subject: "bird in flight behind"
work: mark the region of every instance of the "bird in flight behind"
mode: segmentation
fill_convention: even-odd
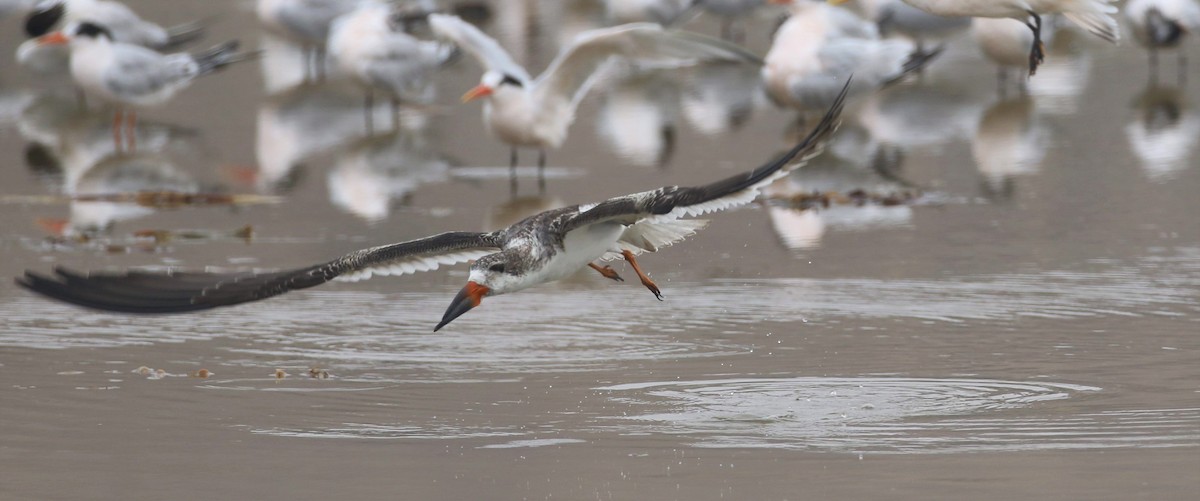
[[[839,126],[848,83],[818,124],[803,140],[781,156],[753,170],[697,187],[672,186],[613,198],[597,203],[577,205],[545,211],[494,232],[449,232],[414,240],[359,250],[327,262],[284,271],[225,273],[173,271],[161,272],[133,270],[122,272],[79,273],[59,267],[51,277],[31,271],[16,279],[17,284],[35,292],[72,304],[108,311],[149,314],[190,312],[254,301],[336,280],[358,281],[376,275],[405,275],[472,260],[468,280],[449,306],[435,331],[480,304],[484,297],[514,292],[568,276],[587,266],[611,279],[621,279],[611,267],[597,265],[598,260],[626,259],[644,285],[661,300],[659,287],[642,271],[634,256],[680,242],[706,225],[706,220],[686,219],[752,202],[763,188],[818,155]]]

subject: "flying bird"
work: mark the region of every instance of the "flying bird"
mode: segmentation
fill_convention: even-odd
[[[220,273],[171,271],[167,272],[134,271],[84,274],[58,267],[54,277],[28,271],[15,282],[24,288],[66,302],[101,310],[142,314],[190,312],[255,301],[337,279],[355,281],[378,275],[404,275],[472,260],[467,283],[457,294],[434,329],[438,330],[481,303],[485,297],[514,292],[567,277],[587,266],[608,278],[621,280],[611,267],[598,265],[595,261],[625,258],[646,287],[661,301],[661,290],[639,266],[634,256],[675,244],[704,227],[708,222],[689,218],[752,202],[762,188],[795,170],[820,153],[839,125],[846,88],[814,129],[790,151],[756,169],[699,187],[672,186],[613,198],[600,202],[553,209],[538,213],[501,230],[489,232],[449,232],[415,240],[359,250],[325,263],[277,272]]]
[[[179,91],[189,86],[195,78],[212,72],[226,65],[250,58],[248,54],[236,54],[237,42],[231,41],[195,55],[184,53],[164,55],[145,47],[116,41],[107,27],[88,22],[70,24],[62,31],[53,32],[38,38],[38,43],[52,45],[68,45],[72,54],[70,68],[73,80],[85,94],[116,106],[114,117],[114,141],[119,150],[123,135],[127,140],[129,149],[133,149],[133,133],[137,113],[126,108],[160,105],[168,101]]]
[[[638,23],[585,31],[563,48],[545,71],[535,79],[522,67],[493,39],[474,26],[454,16],[431,14],[428,19],[435,34],[451,41],[478,60],[485,70],[480,83],[463,95],[463,102],[486,97],[483,110],[484,120],[493,135],[511,146],[510,172],[515,175],[518,147],[539,149],[539,175],[545,167],[545,150],[559,148],[565,140],[579,102],[586,93],[596,72],[611,59],[617,56],[638,61],[731,61],[761,64],[760,58],[735,45],[691,32],[667,30],[656,24]]]

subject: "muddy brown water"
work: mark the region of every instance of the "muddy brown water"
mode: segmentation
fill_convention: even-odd
[[[1196,70],[1178,87],[1169,56],[1160,85],[1148,85],[1144,55],[1130,43],[1115,49],[1064,34],[1026,97],[1014,90],[999,98],[992,69],[963,37],[925,77],[856,103],[836,144],[821,160],[770,189],[774,201],[716,215],[691,241],[641,259],[666,294],[663,303],[635,283],[614,284],[592,274],[492,299],[435,335],[431,329],[466,275],[462,266],[409,277],[325,286],[250,305],[186,316],[142,317],[98,313],[52,302],[0,284],[0,497],[7,499],[325,499],[1193,499],[1200,485],[1200,185]],[[564,149],[551,152],[545,195],[523,169],[518,198],[508,192],[506,148],[484,134],[477,106],[455,101],[479,76],[466,59],[437,76],[438,105],[424,113],[405,112],[403,133],[386,134],[389,112],[378,107],[375,136],[367,137],[358,93],[335,85],[295,85],[296,56],[266,40],[265,60],[205,78],[166,107],[142,113],[138,155],[112,158],[108,114],[79,112],[69,87],[0,61],[1,275],[62,265],[82,269],[146,266],[274,268],[307,264],[359,248],[448,230],[493,228],[540,209],[667,185],[700,183],[763,163],[797,137],[795,118],[755,94],[754,71],[728,67],[613,74],[588,95]],[[597,24],[587,2],[506,2],[487,26],[523,60],[540,69],[568,34]],[[250,2],[132,2],[144,15],[170,23],[224,12],[208,40],[231,37],[261,43]],[[66,202],[60,196],[149,190],[277,195],[278,203],[157,210],[97,200]],[[786,201],[813,190],[905,193],[904,203],[798,211]],[[0,19],[0,53],[12,54],[19,39],[19,21]],[[766,16],[751,23],[748,46],[764,52]],[[700,18],[686,27],[716,34],[716,23]]]

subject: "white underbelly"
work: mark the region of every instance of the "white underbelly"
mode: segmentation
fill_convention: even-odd
[[[574,230],[566,235],[564,239],[564,250],[555,255],[547,264],[543,272],[545,281],[559,280],[575,273],[590,263],[596,261],[613,247],[624,231],[624,226],[618,223],[600,223]]]

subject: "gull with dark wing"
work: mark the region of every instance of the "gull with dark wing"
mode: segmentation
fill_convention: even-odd
[[[461,289],[434,330],[438,330],[481,303],[484,297],[514,292],[567,277],[587,266],[616,281],[620,278],[611,267],[598,265],[595,261],[625,258],[649,290],[661,299],[660,288],[640,269],[634,256],[675,244],[704,227],[707,221],[686,218],[730,208],[754,201],[762,188],[788,174],[820,153],[839,125],[845,96],[844,92],[812,132],[788,152],[754,170],[698,187],[668,187],[609,199],[602,202],[548,210],[529,217],[503,229],[487,233],[454,232],[356,251],[328,262],[290,270],[265,273],[158,272],[138,271],[82,274],[58,267],[54,278],[30,271],[15,281],[27,289],[69,303],[102,310],[136,313],[175,313],[203,310],[259,300],[335,280],[360,280],[376,275],[403,275],[476,259],[471,265],[467,284]]]
[[[535,79],[522,67],[493,39],[474,26],[454,16],[434,14],[429,16],[431,29],[439,36],[450,40],[477,59],[485,69],[481,83],[462,96],[464,101],[487,97],[483,110],[484,120],[492,134],[512,147],[510,167],[516,169],[518,147],[539,149],[539,174],[545,167],[545,149],[555,149],[561,146],[574,119],[576,107],[589,88],[597,71],[611,59],[618,56],[633,60],[661,62],[726,61],[762,63],[758,57],[735,45],[702,35],[682,31],[664,30],[661,26],[648,23],[630,24],[586,31],[578,35],[573,42],[563,48],[545,71]]]
[[[125,108],[161,105],[171,99],[176,93],[190,85],[194,79],[232,63],[247,59],[245,54],[235,54],[237,42],[228,42],[196,55],[184,53],[164,55],[142,46],[118,42],[106,27],[91,22],[71,23],[64,29],[37,38],[40,44],[69,44],[72,56],[70,66],[72,78],[85,94],[118,107],[114,117],[114,142],[119,145],[123,136],[133,149],[133,130],[136,119],[136,113]],[[124,118],[125,132],[120,126]]]

